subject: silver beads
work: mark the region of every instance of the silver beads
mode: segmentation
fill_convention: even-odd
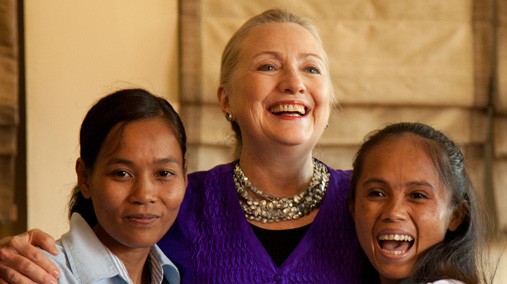
[[[290,198],[280,198],[265,193],[253,186],[242,171],[238,162],[234,169],[234,179],[241,205],[245,213],[246,218],[265,223],[277,222],[297,219],[309,214],[313,210],[319,207],[323,200],[330,176],[326,166],[314,158],[314,166],[312,179],[307,190]],[[248,190],[253,193],[255,199],[249,194]]]

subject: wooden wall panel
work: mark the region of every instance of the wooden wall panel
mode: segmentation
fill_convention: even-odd
[[[16,147],[16,140],[18,120],[18,58],[17,4],[15,0],[0,1],[0,224],[6,224],[15,219],[14,190]]]

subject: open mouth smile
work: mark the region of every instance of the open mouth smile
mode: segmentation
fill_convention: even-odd
[[[307,112],[308,111],[306,107],[302,105],[296,104],[280,104],[282,105],[278,105],[270,107],[269,110],[272,114],[278,115],[299,116],[304,116]]]
[[[389,255],[400,255],[405,253],[410,250],[414,243],[414,238],[408,235],[394,234],[382,234],[384,235],[379,235],[377,239],[379,246],[383,252]]]

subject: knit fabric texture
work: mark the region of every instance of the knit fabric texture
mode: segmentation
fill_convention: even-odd
[[[275,264],[254,234],[245,217],[240,205],[233,179],[233,167],[237,162],[218,166],[208,171],[190,173],[187,191],[176,222],[158,245],[180,270],[182,283],[361,283],[369,271],[357,241],[352,220],[348,212],[346,201],[350,182],[350,172],[329,169],[330,179],[326,194],[318,213],[310,227],[296,248],[280,267]]]

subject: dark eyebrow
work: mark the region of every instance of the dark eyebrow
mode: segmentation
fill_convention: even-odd
[[[133,165],[133,162],[129,160],[125,159],[117,158],[113,159],[112,159],[107,162],[108,165],[121,164],[129,165]]]
[[[423,181],[413,181],[406,184],[409,186],[422,186],[430,188],[434,193],[436,190],[435,186],[427,182]]]
[[[163,164],[172,164],[170,163],[177,164],[181,164],[179,160],[176,158],[171,156],[171,157],[164,158],[158,159],[153,163],[158,165]]]
[[[385,185],[389,184],[383,179],[379,178],[370,178],[368,179],[362,183],[362,185],[366,185],[374,183],[379,183]]]
[[[435,186],[430,183],[423,181],[412,181],[405,184],[406,187],[417,186],[422,186],[430,188],[432,191],[436,191],[436,190]],[[383,179],[373,177],[375,178],[370,178],[368,179],[360,185],[376,184],[374,183],[376,183],[384,185],[388,185],[388,182]]]
[[[170,163],[177,164],[181,164],[179,160],[177,158],[170,156],[172,157],[167,157],[155,160],[152,164],[158,165],[167,164],[172,164]],[[121,164],[131,166],[135,165],[133,164],[135,163],[127,159],[119,158],[114,158],[107,162],[108,165]]]

